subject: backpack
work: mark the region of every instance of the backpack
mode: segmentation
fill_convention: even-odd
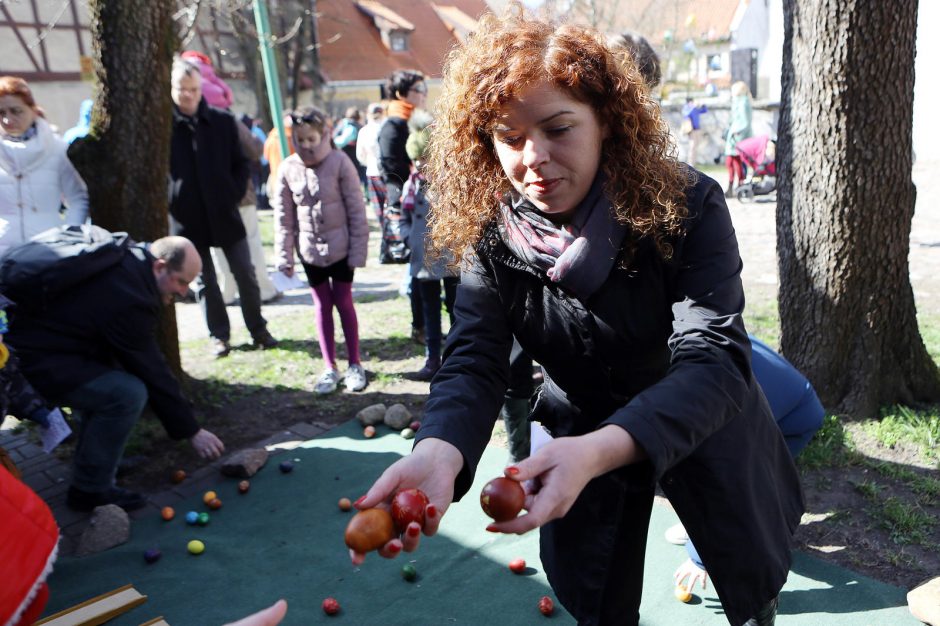
[[[121,232],[112,233],[94,225],[60,226],[44,231],[25,243],[7,250],[0,258],[0,292],[18,304],[21,309],[44,310],[62,292],[83,282],[120,262],[133,242],[127,233]]]
[[[381,221],[381,237],[379,259],[380,264],[404,264],[410,262],[411,251],[404,239],[402,220],[402,208],[395,206],[386,206]]]

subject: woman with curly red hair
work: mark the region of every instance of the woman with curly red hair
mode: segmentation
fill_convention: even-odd
[[[541,560],[556,596],[580,624],[638,624],[647,534],[655,486],[658,481],[705,559],[730,624],[771,624],[790,563],[789,543],[804,508],[796,470],[750,367],[750,346],[742,318],[741,259],[720,185],[677,162],[664,124],[633,61],[622,62],[594,30],[528,20],[518,5],[507,18],[484,17],[475,33],[448,57],[437,121],[430,142],[429,172],[435,205],[431,223],[431,243],[462,261],[462,280],[456,297],[455,318],[412,453],[389,467],[356,506],[385,506],[397,489],[419,487],[429,496],[424,534],[434,535],[451,501],[466,494],[504,398],[513,337],[543,367],[544,381],[532,414],[554,438],[505,470],[506,477],[526,484],[525,515],[489,525],[488,531],[520,534],[540,527]],[[379,551],[386,558],[418,547],[420,530],[416,522]]]

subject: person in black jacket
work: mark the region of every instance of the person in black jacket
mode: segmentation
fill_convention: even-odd
[[[668,132],[634,62],[621,65],[599,32],[531,20],[518,8],[503,19],[485,15],[474,34],[447,59],[438,120],[431,136],[428,171],[436,206],[430,225],[432,246],[456,255],[462,266],[455,316],[412,453],[389,467],[356,505],[359,509],[387,505],[398,488],[421,488],[429,498],[423,534],[435,535],[450,502],[468,491],[507,390],[512,337],[542,366],[544,380],[532,414],[554,438],[503,473],[512,480],[529,482],[524,515],[488,526],[491,532],[523,533],[540,527],[541,561],[556,596],[580,624],[638,624],[647,534],[656,482],[662,487],[706,563],[730,625],[772,624],[791,560],[790,543],[804,508],[797,471],[751,368],[737,242],[720,185],[675,160]],[[378,551],[387,557],[418,548],[421,528],[415,523]],[[352,552],[354,564],[366,557]]]
[[[397,70],[388,77],[385,87],[386,95],[390,100],[387,109],[387,116],[379,130],[377,139],[379,154],[378,164],[386,186],[386,193],[388,214],[396,213],[401,214],[403,188],[411,173],[412,162],[407,153],[406,145],[410,132],[408,122],[415,110],[424,107],[427,97],[427,88],[424,75],[414,70]],[[409,292],[412,315],[412,339],[420,343],[425,343],[423,314],[418,280],[415,276],[411,276]],[[388,219],[384,212],[382,220]]]
[[[142,246],[132,246],[120,263],[65,291],[45,308],[33,307],[15,319],[5,339],[15,348],[24,375],[47,400],[72,409],[80,423],[67,504],[72,508],[86,511],[110,502],[129,510],[145,506],[144,496],[114,486],[115,475],[127,438],[148,401],[172,439],[188,439],[197,453],[208,460],[220,457],[225,445],[213,433],[200,427],[157,343],[155,331],[161,307],[172,302],[174,295],[185,295],[189,284],[201,270],[201,258],[193,244],[184,238],[171,236],[154,241],[149,250]]]
[[[237,122],[230,113],[209,106],[201,94],[201,80],[198,67],[182,59],[176,59],[172,69],[173,123],[170,160],[170,208],[172,232],[190,239],[199,252],[202,262],[199,295],[212,342],[213,353],[220,358],[230,352],[230,324],[210,253],[212,247],[222,248],[238,288],[241,311],[255,345],[263,349],[274,348],[278,343],[267,330],[267,324],[261,313],[261,297],[244,225],[238,208],[249,179],[249,163],[240,146]]]

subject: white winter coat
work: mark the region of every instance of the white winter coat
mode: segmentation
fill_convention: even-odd
[[[47,229],[64,224],[75,225],[83,223],[88,214],[88,197],[86,185],[66,155],[67,144],[53,133],[47,122],[41,118],[36,119],[37,134],[23,143],[6,138],[0,139],[0,254]],[[65,217],[61,216],[60,207],[64,204],[67,208]]]

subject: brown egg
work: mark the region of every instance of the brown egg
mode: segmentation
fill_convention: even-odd
[[[525,501],[525,495],[524,490],[520,483],[505,477],[498,477],[487,483],[482,490],[480,498],[481,506],[485,513],[497,522],[507,521],[516,517],[522,509]]]
[[[250,482],[247,480],[243,480],[238,483],[238,491],[240,494],[244,494],[248,492],[250,488]]]
[[[166,506],[161,509],[161,516],[165,521],[169,521],[173,519],[175,515],[175,511],[172,507]]]
[[[186,476],[186,472],[181,469],[177,469],[179,470],[174,471],[171,476],[171,480],[174,484],[178,484],[185,480]]]
[[[338,504],[339,509],[345,512],[351,510],[352,506],[351,501],[347,498],[344,497],[339,499]]]
[[[395,529],[393,520],[389,512],[383,509],[373,508],[358,512],[350,521],[345,532],[345,542],[348,547],[359,553],[364,553],[381,548],[389,541],[395,537]]]
[[[210,509],[216,510],[222,508],[222,501],[217,497],[210,500],[207,504]]]

